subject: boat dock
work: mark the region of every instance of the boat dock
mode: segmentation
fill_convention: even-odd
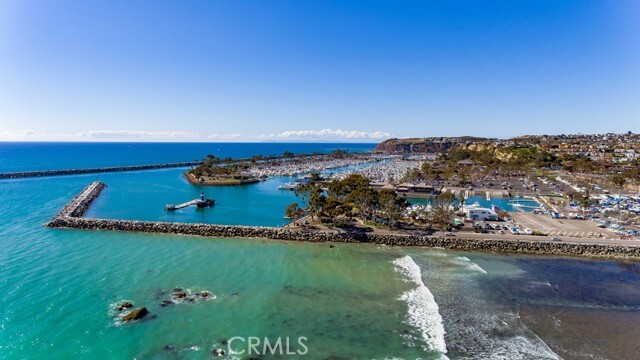
[[[165,210],[176,210],[184,208],[191,206],[196,206],[200,200],[201,199],[195,199],[190,201],[175,205],[171,204],[168,204],[165,206]]]
[[[200,198],[193,199],[193,200],[182,203],[176,205],[172,204],[168,204],[165,206],[165,210],[176,210],[184,208],[191,206],[196,206],[200,208],[211,207],[215,205],[215,200],[211,199],[205,199],[204,194],[202,192]]]

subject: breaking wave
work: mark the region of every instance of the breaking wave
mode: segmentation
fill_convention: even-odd
[[[440,352],[445,359],[447,357],[443,355],[447,352],[444,336],[445,332],[443,324],[443,320],[439,312],[439,308],[432,294],[422,280],[421,271],[419,267],[410,256],[404,256],[393,261],[398,271],[404,274],[407,278],[405,281],[417,284],[416,288],[407,291],[399,298],[408,304],[407,322],[421,331],[422,339],[427,344],[427,350]]]

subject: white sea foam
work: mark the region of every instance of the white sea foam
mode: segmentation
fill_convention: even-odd
[[[461,256],[462,257],[457,257],[454,259],[464,263],[467,268],[467,269],[485,274],[487,273],[484,269],[475,263],[473,262],[468,258],[467,257]]]
[[[397,269],[408,278],[404,281],[412,282],[418,285],[417,287],[404,293],[400,299],[406,301],[408,305],[407,322],[421,331],[422,339],[427,345],[428,350],[440,352],[443,358],[448,358],[444,355],[447,351],[444,337],[445,333],[443,324],[443,320],[439,312],[439,308],[432,294],[422,280],[421,271],[419,267],[410,256],[404,256],[393,261]]]

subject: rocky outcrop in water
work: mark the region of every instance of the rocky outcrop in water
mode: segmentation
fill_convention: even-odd
[[[141,307],[133,310],[128,313],[122,317],[122,322],[127,322],[141,319],[145,316],[147,315],[148,311],[145,307]]]

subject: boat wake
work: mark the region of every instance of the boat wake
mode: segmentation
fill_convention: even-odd
[[[444,355],[447,351],[444,337],[445,333],[442,317],[439,312],[439,308],[432,294],[422,280],[421,271],[419,267],[410,256],[404,256],[393,261],[397,270],[406,276],[405,281],[417,284],[416,288],[407,291],[399,298],[408,304],[407,321],[410,324],[420,330],[422,339],[426,344],[426,350],[432,351],[436,351],[442,354],[442,359],[449,359]]]

